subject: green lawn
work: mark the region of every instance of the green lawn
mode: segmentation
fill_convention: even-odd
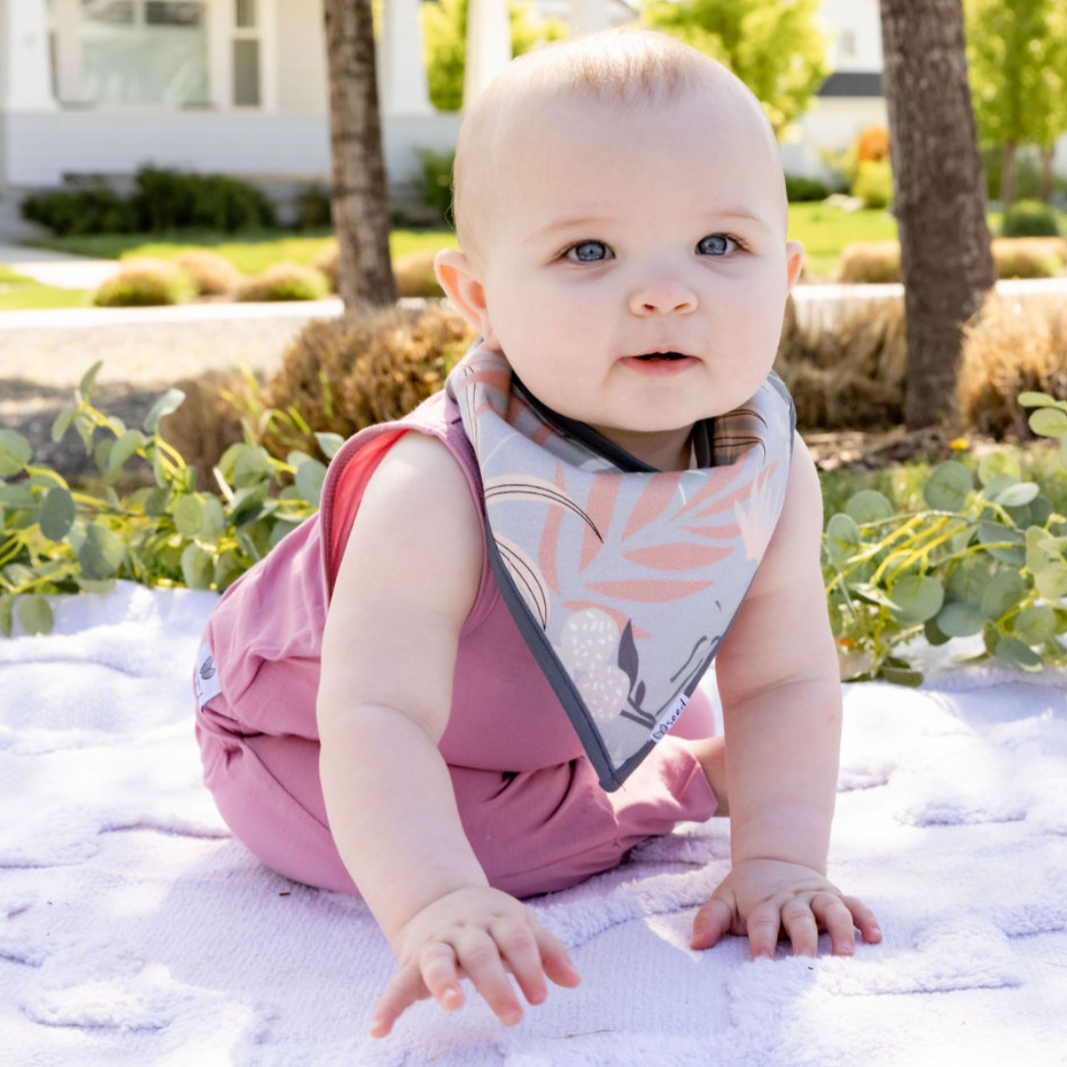
[[[789,208],[789,238],[799,240],[805,247],[807,270],[818,277],[830,277],[842,250],[849,243],[897,239],[897,224],[895,218],[884,210],[864,210],[849,212],[825,206],[819,202],[791,204]]]
[[[20,275],[0,264],[0,311],[9,310],[39,310],[59,308],[89,306],[91,294],[84,290],[73,290],[49,287],[27,277]]]
[[[142,256],[172,258],[184,251],[196,248],[209,248],[231,261],[238,269],[247,274],[258,273],[273,263],[288,260],[309,265],[332,238],[331,231],[324,230],[300,235],[276,231],[235,235],[222,235],[212,231],[183,231],[168,235],[125,234],[54,238],[33,242],[33,246],[104,259],[123,259]],[[456,245],[454,232],[448,229],[426,231],[394,230],[390,235],[390,251],[394,259],[415,251],[432,250]]]

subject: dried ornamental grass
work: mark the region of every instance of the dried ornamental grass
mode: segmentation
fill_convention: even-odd
[[[456,310],[440,301],[417,310],[393,307],[315,323],[307,326],[283,357],[282,368],[264,391],[267,407],[284,413],[295,412],[312,431],[336,433],[346,438],[364,427],[403,416],[442,387],[448,372],[475,339],[475,331]],[[275,419],[272,432],[261,432],[264,444],[274,455],[285,456],[291,448],[308,448],[307,438],[292,427],[292,420]]]
[[[1022,301],[1000,297],[995,292],[989,294],[979,312],[963,330],[964,339],[957,385],[957,395],[961,414],[976,431],[1002,437],[1010,433],[1022,438],[1032,437],[1027,424],[1027,412],[1018,405],[1019,394],[1029,391],[1043,392],[1058,398],[1067,397],[1067,306],[1054,298],[1044,299],[1032,298]]]
[[[331,241],[313,259],[312,266],[325,276],[332,292],[337,292],[338,284],[338,267],[339,249],[336,241]]]
[[[899,282],[901,278],[901,257],[899,241],[889,240],[878,242],[859,242],[846,245],[842,252],[837,273],[837,280],[842,282],[863,283],[880,283]]]
[[[444,293],[437,280],[434,268],[435,251],[418,251],[399,258],[393,262],[393,270],[399,297],[442,297]]]
[[[192,280],[201,296],[219,296],[226,295],[237,289],[243,279],[243,275],[229,260],[217,253],[207,250],[195,249],[180,253],[174,261]]]
[[[788,301],[775,368],[793,395],[800,430],[881,429],[897,425],[902,420],[907,359],[903,299],[849,302],[834,310],[828,323],[818,320],[799,324],[792,299]]]
[[[1030,278],[1053,277],[1059,274],[1067,263],[1067,239],[1055,237],[1031,237],[1027,238],[999,238],[992,241],[992,252],[998,278]]]
[[[243,302],[261,302],[317,300],[328,294],[328,283],[326,277],[317,269],[287,261],[272,265],[260,274],[244,279],[236,291],[236,299]]]
[[[118,272],[102,284],[95,292],[93,301],[96,306],[115,307],[173,305],[190,301],[196,296],[196,289],[192,279],[175,263],[164,260],[145,257],[124,261]]]

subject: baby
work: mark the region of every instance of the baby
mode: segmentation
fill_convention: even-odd
[[[461,1006],[465,977],[507,1026],[523,1016],[509,971],[530,1005],[579,980],[565,949],[517,898],[563,888],[618,864],[628,848],[683,821],[730,813],[732,869],[694,918],[692,948],[711,948],[726,934],[748,935],[753,957],[772,957],[782,935],[799,955],[815,955],[820,929],[840,956],[881,937],[873,912],[825,878],[838,765],[842,699],[820,572],[821,498],[815,467],[792,427],[792,406],[772,371],[787,296],[802,269],[802,246],[786,239],[787,206],[776,142],[759,103],[730,72],[697,51],[650,31],[613,31],[560,42],[514,61],[466,114],[455,159],[455,216],[461,249],[438,254],[436,273],[449,298],[481,335],[440,393],[402,421],[366,429],[337,453],[324,486],[321,510],[227,591],[212,615],[197,665],[198,728],[207,782],[227,823],[261,860],[292,879],[364,897],[399,961],[375,1010],[371,1033],[382,1038],[414,1000],[432,997],[447,1011]],[[724,739],[698,683],[713,658],[723,707]]]

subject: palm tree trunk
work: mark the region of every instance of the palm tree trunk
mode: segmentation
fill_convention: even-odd
[[[979,154],[967,72],[961,0],[881,0],[885,88],[891,137],[894,180],[894,207],[900,234],[908,348],[905,417],[909,429],[938,424],[955,414],[955,385],[962,340],[961,326],[978,310],[995,277],[985,213],[985,181]]]
[[[332,211],[339,244],[338,288],[347,313],[366,305],[382,306],[395,302],[397,293],[389,253],[389,219],[377,89],[371,0],[324,0],[329,91],[332,167]]]

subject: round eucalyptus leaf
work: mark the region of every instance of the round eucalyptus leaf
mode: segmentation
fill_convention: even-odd
[[[1039,436],[1058,438],[1067,433],[1067,413],[1060,408],[1040,407],[1031,413],[1028,419],[1028,423],[1032,431]]]
[[[901,622],[922,622],[937,615],[942,607],[944,596],[944,589],[936,579],[918,574],[909,574],[895,581],[890,595],[895,607],[895,613]]]
[[[107,473],[112,474],[117,473],[121,468],[145,443],[145,439],[142,433],[136,430],[126,430],[114,443],[107,458]]]
[[[54,443],[58,443],[66,434],[79,410],[76,405],[71,405],[63,409],[55,419],[51,431],[51,436]]]
[[[1027,591],[1027,584],[1020,575],[1011,571],[1001,571],[992,578],[981,601],[981,611],[986,618],[992,620],[999,619],[1022,600]]]
[[[1053,513],[1054,508],[1050,499],[1043,494],[1039,494],[1030,504],[1030,522],[1037,525],[1042,526],[1046,523]]]
[[[892,505],[884,495],[874,490],[861,490],[851,497],[846,507],[847,514],[859,525],[880,521],[891,517],[894,513]]]
[[[79,411],[74,420],[74,426],[80,437],[85,448],[86,454],[90,454],[93,449],[93,439],[95,431],[95,426],[89,417]]]
[[[827,550],[834,563],[843,564],[860,551],[862,544],[862,535],[856,522],[847,514],[839,513],[832,516],[827,525],[825,537]]]
[[[32,449],[27,439],[22,434],[10,429],[0,429],[0,477],[9,477],[20,473],[32,459]]]
[[[269,545],[273,549],[286,536],[298,527],[299,522],[291,522],[284,519],[279,519],[274,525],[271,532]]]
[[[271,476],[271,469],[268,455],[265,450],[259,447],[245,445],[234,466],[230,480],[234,486],[242,488],[251,487],[262,480]]]
[[[1018,639],[1008,636],[1002,636],[996,646],[995,653],[997,658],[1015,668],[1027,671],[1040,671],[1043,665],[1041,657],[1028,646]]]
[[[1032,572],[1036,574],[1052,559],[1049,554],[1044,548],[1042,543],[1047,537],[1047,532],[1042,526],[1032,525],[1025,532],[1025,566]]]
[[[38,516],[41,532],[51,541],[61,541],[66,537],[74,523],[75,509],[73,498],[69,490],[57,486],[47,491]]]
[[[201,529],[203,518],[203,506],[200,500],[194,495],[190,495],[181,498],[174,507],[172,515],[176,529],[186,538],[193,538],[197,536]]]
[[[1034,581],[1038,592],[1047,599],[1054,601],[1067,596],[1067,562],[1057,561],[1050,563],[1034,576]]]
[[[971,472],[960,463],[950,460],[942,463],[932,473],[923,490],[923,497],[929,507],[936,510],[959,511],[965,506],[969,494],[973,486],[973,478]]]
[[[334,433],[320,432],[315,434],[316,439],[321,449],[327,460],[331,460],[344,444],[345,440],[342,436]]]
[[[88,398],[94,386],[96,377],[103,364],[103,360],[99,360],[90,367],[88,371],[84,374],[77,388],[77,392],[83,397]]]
[[[914,688],[922,684],[923,678],[922,673],[914,669],[891,666],[886,666],[877,672],[877,677],[889,683]]]
[[[95,580],[101,580],[111,577],[121,565],[125,557],[125,545],[120,537],[107,528],[95,523],[90,523],[86,526],[84,540],[78,549],[78,559],[85,577]]]
[[[1067,435],[1061,441],[1057,461],[1059,466],[1063,471],[1067,471]]]
[[[954,601],[944,605],[936,617],[937,626],[945,634],[951,637],[963,637],[981,633],[986,621],[985,617],[976,605],[963,602]]]
[[[994,498],[994,503],[1006,508],[1017,508],[1030,503],[1039,495],[1039,488],[1035,483],[1029,482],[1027,483],[1016,483],[1005,489]]]
[[[986,552],[995,559],[1017,566],[1025,564],[1025,539],[1023,533],[996,523],[979,523],[978,537]]]
[[[322,487],[326,474],[326,466],[316,460],[310,460],[297,468],[294,480],[296,487],[305,500],[315,506],[319,505]]]
[[[217,559],[215,565],[215,584],[218,592],[222,594],[243,572],[243,567],[239,557],[232,551],[228,551],[221,554]]]
[[[950,639],[950,635],[944,632],[937,623],[940,615],[936,618],[927,619],[924,625],[924,635],[926,640],[931,646],[936,647],[947,643]]]
[[[45,597],[39,594],[30,594],[17,598],[16,614],[23,630],[27,635],[42,634],[47,634],[52,631],[54,623],[54,617],[52,609]]]
[[[209,589],[214,575],[214,562],[211,555],[197,544],[191,543],[185,547],[181,557],[181,570],[186,584],[189,588],[198,589]]]
[[[168,488],[161,488],[157,486],[150,491],[145,497],[144,506],[145,514],[152,517],[159,517],[165,513],[169,504],[170,492]]]
[[[982,487],[981,496],[986,499],[993,500],[1005,490],[1017,484],[1018,479],[1012,475],[1007,473],[997,473]]]
[[[0,594],[0,635],[7,637],[11,637],[13,626],[13,614],[15,597],[9,594]]]
[[[206,495],[202,501],[203,514],[200,529],[200,538],[205,541],[217,541],[225,529],[226,521],[222,505],[218,498],[213,495]]]
[[[946,590],[953,600],[976,606],[980,604],[991,577],[988,567],[976,562],[967,562],[956,567],[946,581]]]
[[[1057,621],[1055,613],[1051,608],[1044,605],[1031,605],[1020,613],[1015,620],[1014,631],[1014,636],[1029,646],[1035,646],[1040,645],[1052,638],[1055,633]]]
[[[302,451],[294,450],[288,453],[286,460],[287,463],[296,470],[305,462],[314,458],[307,453]]]
[[[154,436],[162,418],[174,412],[181,405],[185,398],[185,393],[177,389],[170,389],[157,400],[146,417],[143,426],[145,433]]]
[[[109,468],[108,461],[115,444],[115,439],[111,438],[103,438],[96,442],[93,451],[95,461],[100,473],[106,477],[109,475]]]
[[[1007,474],[1017,481],[1021,478],[1021,469],[1019,463],[1011,456],[1002,452],[992,452],[983,457],[979,464],[978,471],[979,480],[985,487],[996,475]]]
[[[1057,407],[1060,403],[1049,395],[1039,392],[1028,391],[1020,394],[1018,398],[1018,402],[1021,406],[1030,407]]]
[[[112,591],[115,586],[115,579],[93,580],[82,577],[76,577],[75,580],[79,588],[87,592],[99,595],[103,595]]]

